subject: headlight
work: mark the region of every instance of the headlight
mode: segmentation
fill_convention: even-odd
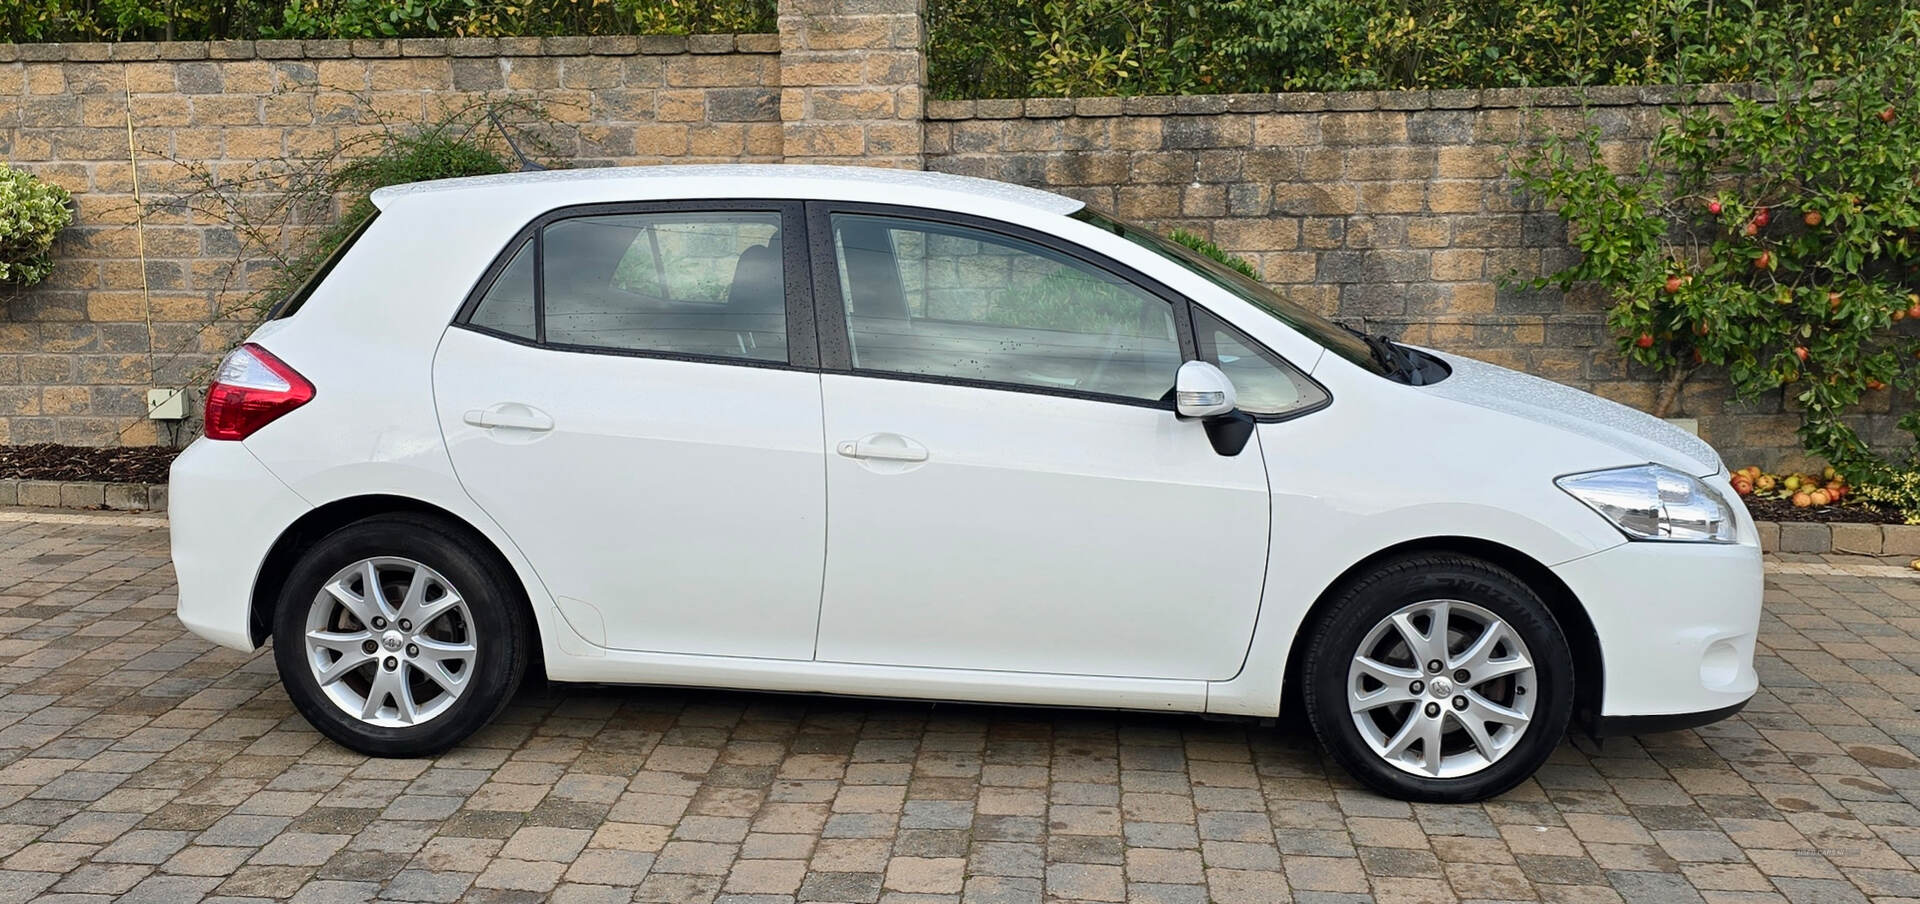
[[[1699,479],[1660,465],[1646,465],[1566,476],[1555,480],[1559,487],[1607,519],[1631,539],[1668,541],[1735,542],[1735,518],[1727,499]]]

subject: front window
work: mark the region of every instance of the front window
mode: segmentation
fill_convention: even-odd
[[[1089,207],[1084,207],[1070,216],[1126,239],[1192,272],[1279,320],[1329,350],[1355,364],[1382,376],[1389,376],[1389,370],[1361,337],[1332,321],[1285,298],[1261,283],[1149,230],[1127,224]]]
[[[855,370],[993,383],[1035,389],[1089,394],[1160,405],[1169,400],[1182,355],[1169,302],[1087,263],[1022,239],[958,225],[884,216],[835,213],[830,221],[852,360]]]

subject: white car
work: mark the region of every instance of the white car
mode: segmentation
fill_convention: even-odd
[[[1690,434],[1611,402],[1480,362],[1358,335],[1160,236],[1041,190],[940,174],[800,166],[656,166],[460,179],[376,191],[377,214],[222,365],[209,391],[205,434],[173,464],[171,520],[181,622],[205,639],[246,651],[270,639],[286,691],[318,730],[351,749],[380,756],[426,755],[456,744],[500,712],[529,668],[558,681],[681,685],[1272,717],[1296,698],[1328,751],[1366,785],[1405,799],[1465,802],[1509,790],[1544,762],[1572,723],[1598,736],[1698,725],[1733,714],[1753,695],[1763,573],[1756,532],[1713,450]]]

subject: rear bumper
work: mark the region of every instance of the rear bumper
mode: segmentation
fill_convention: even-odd
[[[1761,554],[1757,546],[1631,542],[1553,568],[1583,605],[1597,632],[1602,661],[1602,694],[1592,715],[1595,733],[1617,734],[1691,727],[1732,715],[1755,694],[1759,682],[1753,664],[1764,584]]]
[[[254,584],[266,555],[283,531],[312,507],[271,473],[242,443],[198,439],[174,460],[170,473],[169,512],[172,557],[179,584],[177,615],[188,631],[222,646],[248,652],[255,648],[250,621],[250,606]]]

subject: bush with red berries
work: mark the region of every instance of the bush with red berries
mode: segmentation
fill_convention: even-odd
[[[1561,272],[1533,281],[1535,287],[1596,284],[1612,297],[1608,321],[1625,356],[1665,376],[1655,414],[1667,414],[1686,379],[1704,365],[1722,369],[1739,396],[1750,397],[1784,386],[1804,415],[1799,435],[1806,448],[1857,480],[1871,480],[1888,466],[1843,419],[1870,392],[1920,393],[1920,338],[1896,326],[1909,316],[1920,321],[1920,11],[1895,23],[1858,68],[1834,80],[1814,80],[1819,47],[1788,52],[1777,77],[1724,104],[1695,103],[1668,111],[1668,123],[1642,162],[1622,173],[1601,161],[1597,131],[1573,138],[1547,137],[1518,158],[1515,173],[1529,193],[1559,211],[1583,257]],[[1920,442],[1920,414],[1909,413],[1899,424]]]

